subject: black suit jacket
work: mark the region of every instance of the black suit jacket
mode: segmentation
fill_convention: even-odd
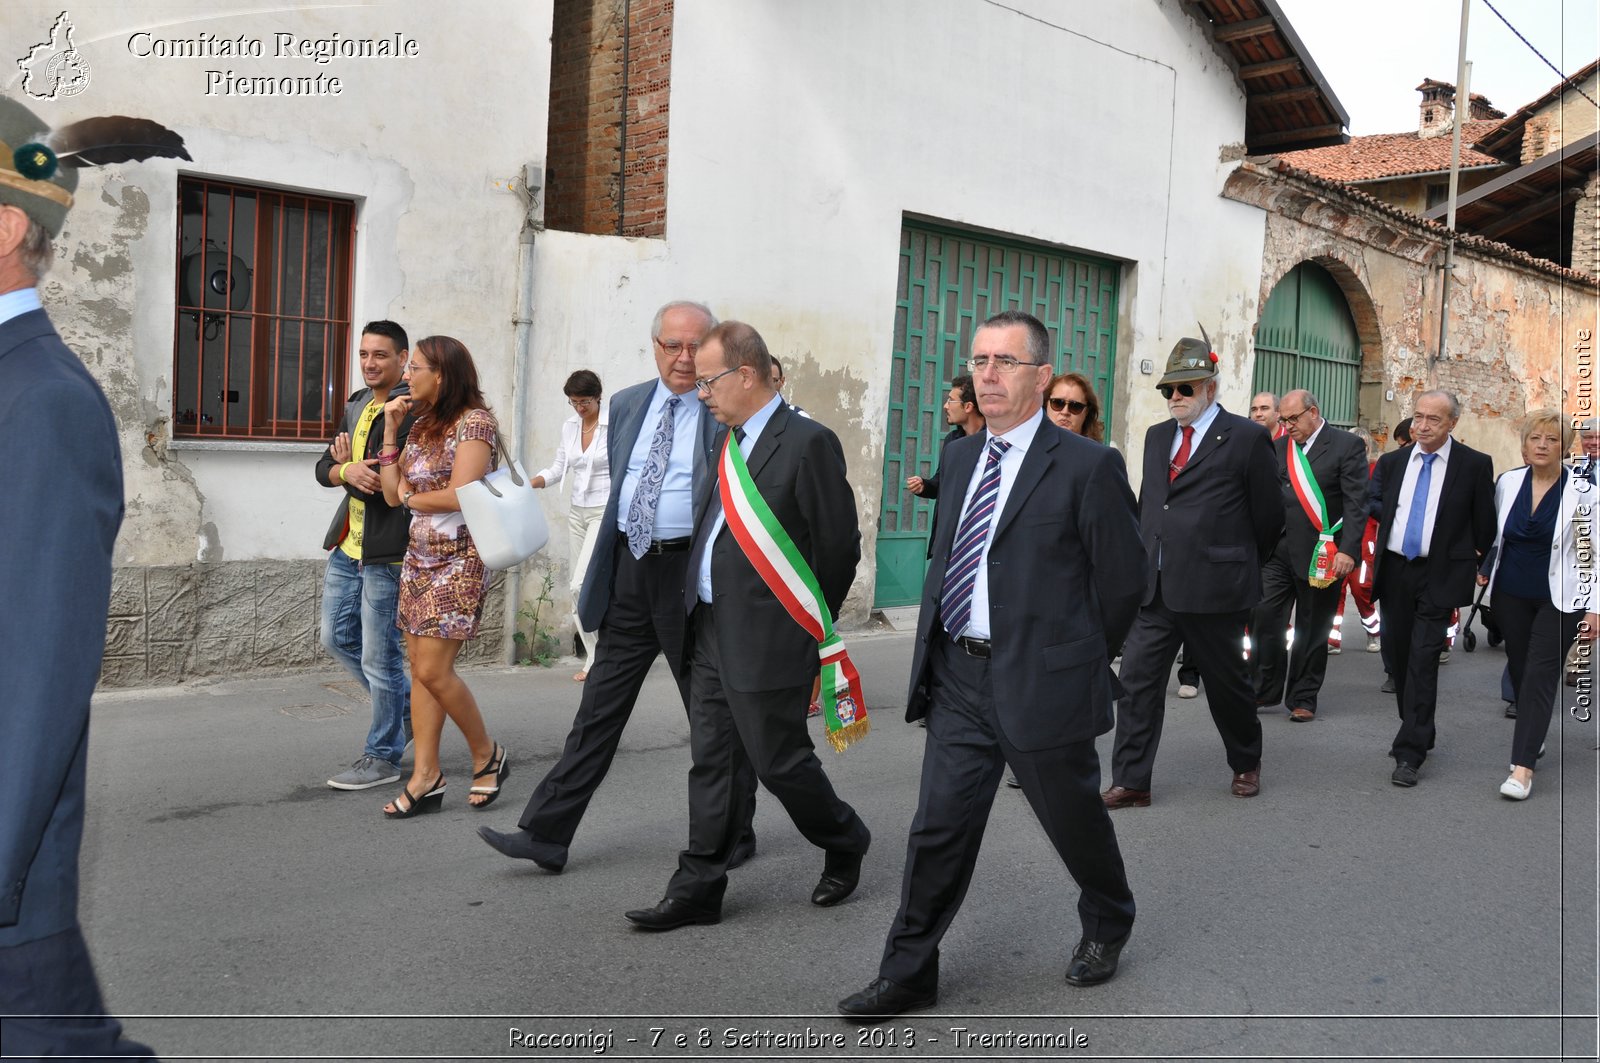
[[[79,848],[83,830],[90,701],[100,671],[106,635],[114,544],[123,514],[121,461],[115,419],[95,380],[58,335],[43,310],[33,310],[0,325],[0,430],[8,459],[0,465],[0,491],[8,502],[0,524],[6,546],[5,609],[0,611],[0,839],[0,949],[35,941],[77,926]]]
[[[1365,445],[1352,433],[1325,423],[1317,435],[1309,457],[1309,463],[1323,496],[1330,521],[1343,520],[1343,526],[1335,538],[1336,549],[1359,563],[1361,559],[1361,544],[1366,525],[1368,473]],[[1285,529],[1277,548],[1277,555],[1286,561],[1296,579],[1306,580],[1318,537],[1289,479],[1287,466],[1289,437],[1284,435],[1273,443],[1283,495]]]
[[[835,618],[852,584],[860,557],[861,539],[854,492],[847,479],[847,468],[841,444],[830,429],[779,404],[745,459],[756,488],[813,571],[827,606]],[[702,543],[722,508],[711,504],[697,527],[687,580],[686,605],[697,601],[698,562],[703,550],[710,549],[713,605],[725,687],[745,693],[810,685],[819,668],[818,644],[789,614],[761,578],[725,522],[708,548]],[[714,453],[719,459],[727,429],[717,435]],[[713,489],[719,489],[717,459],[712,462]]]
[[[1179,427],[1174,418],[1150,427],[1146,435],[1138,514],[1147,556],[1147,578],[1142,605],[1153,600],[1160,568],[1170,573],[1161,590],[1165,604],[1175,611],[1195,613],[1237,612],[1254,608],[1262,598],[1260,568],[1276,545],[1284,526],[1284,510],[1271,437],[1263,426],[1220,409],[1203,439],[1195,439],[1187,466],[1169,483],[1169,455]]]
[[[1497,530],[1492,459],[1453,438],[1427,555],[1425,593],[1430,603],[1441,608],[1457,608],[1472,603],[1480,558],[1494,543]],[[1372,596],[1374,601],[1382,599],[1388,545],[1406,472],[1415,443],[1381,456],[1373,473],[1374,496],[1372,501],[1379,514]]]
[[[617,527],[621,493],[630,457],[644,425],[644,420],[658,380],[654,378],[619,391],[612,399],[608,419],[608,457],[610,472],[610,491],[580,594],[577,613],[585,631],[598,631],[609,606],[614,578],[615,548],[620,533]],[[696,526],[704,515],[711,495],[711,458],[716,422],[692,390],[681,397],[699,409],[699,429],[693,467],[693,518]]]
[[[1035,751],[1093,739],[1113,727],[1111,661],[1120,650],[1144,593],[1144,573],[1134,501],[1120,453],[1043,420],[993,527],[987,566],[995,710],[1008,739],[1020,751]],[[908,694],[907,720],[924,716],[930,696],[931,641],[939,636],[939,599],[965,492],[990,437],[984,431],[949,444],[944,457],[952,514],[939,525],[922,598]]]

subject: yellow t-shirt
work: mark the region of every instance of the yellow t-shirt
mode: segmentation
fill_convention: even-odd
[[[339,548],[354,561],[362,560],[365,502],[351,496],[348,507],[348,531]],[[383,403],[374,400],[365,407],[352,435],[351,446],[353,456],[366,454],[366,445],[373,424],[382,413]]]

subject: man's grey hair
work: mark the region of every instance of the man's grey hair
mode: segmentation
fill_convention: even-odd
[[[990,328],[1021,327],[1025,329],[1027,352],[1031,361],[1043,365],[1051,365],[1051,342],[1047,328],[1033,315],[1017,310],[1007,310],[995,314],[984,321],[976,331]]]
[[[18,253],[23,269],[29,273],[36,282],[43,279],[54,259],[54,247],[48,231],[30,216],[28,225],[18,249]]]
[[[693,309],[703,315],[707,321],[707,332],[718,324],[718,320],[708,306],[702,303],[690,300],[676,300],[667,303],[660,307],[654,316],[651,327],[651,339],[659,338],[663,323],[665,314],[676,309]]]
[[[1444,399],[1448,405],[1452,422],[1460,419],[1460,403],[1456,395],[1448,390],[1440,389],[1433,389],[1422,393],[1418,397],[1418,402],[1422,398],[1432,396]]]

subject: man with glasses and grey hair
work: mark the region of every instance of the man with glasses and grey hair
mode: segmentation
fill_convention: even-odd
[[[1492,458],[1451,438],[1460,413],[1459,400],[1449,391],[1429,390],[1418,396],[1411,426],[1413,444],[1381,456],[1369,483],[1369,508],[1379,518],[1372,599],[1382,607],[1381,638],[1392,667],[1400,726],[1389,751],[1396,764],[1390,779],[1395,786],[1415,787],[1421,766],[1434,744],[1438,668],[1455,608],[1471,605],[1479,561],[1493,543],[1497,532]]]
[[[1262,598],[1261,569],[1284,527],[1284,510],[1270,436],[1264,427],[1218,406],[1217,358],[1206,341],[1184,338],[1174,346],[1158,386],[1172,417],[1146,431],[1139,519],[1148,563],[1142,607],[1125,646],[1120,675],[1127,697],[1119,703],[1112,786],[1101,796],[1110,810],[1150,805],[1154,762],[1164,720],[1166,687],[1179,645],[1185,646],[1185,661],[1199,666],[1210,712],[1224,744],[1234,797],[1249,798],[1259,793],[1262,732],[1248,670],[1240,650],[1252,610]]]
[[[711,500],[714,422],[695,395],[695,357],[703,337],[718,323],[706,305],[676,300],[659,308],[651,325],[651,341],[658,377],[617,392],[609,407],[610,492],[583,584],[577,613],[585,630],[599,630],[595,664],[584,684],[579,707],[559,760],[539,783],[514,831],[477,830],[486,843],[508,857],[530,860],[548,872],[559,873],[567,862],[570,845],[589,802],[606,776],[647,675],[658,654],[665,656],[688,712],[690,676],[684,662],[685,617],[683,607],[691,533]],[[752,856],[755,844],[747,816],[730,867]]]

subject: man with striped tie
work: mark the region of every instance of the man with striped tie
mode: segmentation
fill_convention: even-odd
[[[946,496],[957,515],[940,522],[923,594],[910,680],[907,719],[927,718],[919,805],[911,827],[899,909],[892,922],[877,979],[837,1005],[844,1016],[868,1023],[937,1003],[939,943],[963,902],[1002,772],[1009,763],[1053,847],[1082,891],[1077,908],[1083,931],[1066,969],[1066,982],[1083,987],[1111,979],[1134,921],[1134,903],[1111,821],[1099,798],[1100,770],[1094,739],[1112,726],[1113,679],[1109,666],[1136,614],[1145,576],[1134,502],[1119,452],[1055,426],[1043,417],[1043,392],[1053,372],[1052,339],[1032,315],[1010,310],[989,318],[974,334],[968,364],[987,429],[948,444],[941,468]]]

